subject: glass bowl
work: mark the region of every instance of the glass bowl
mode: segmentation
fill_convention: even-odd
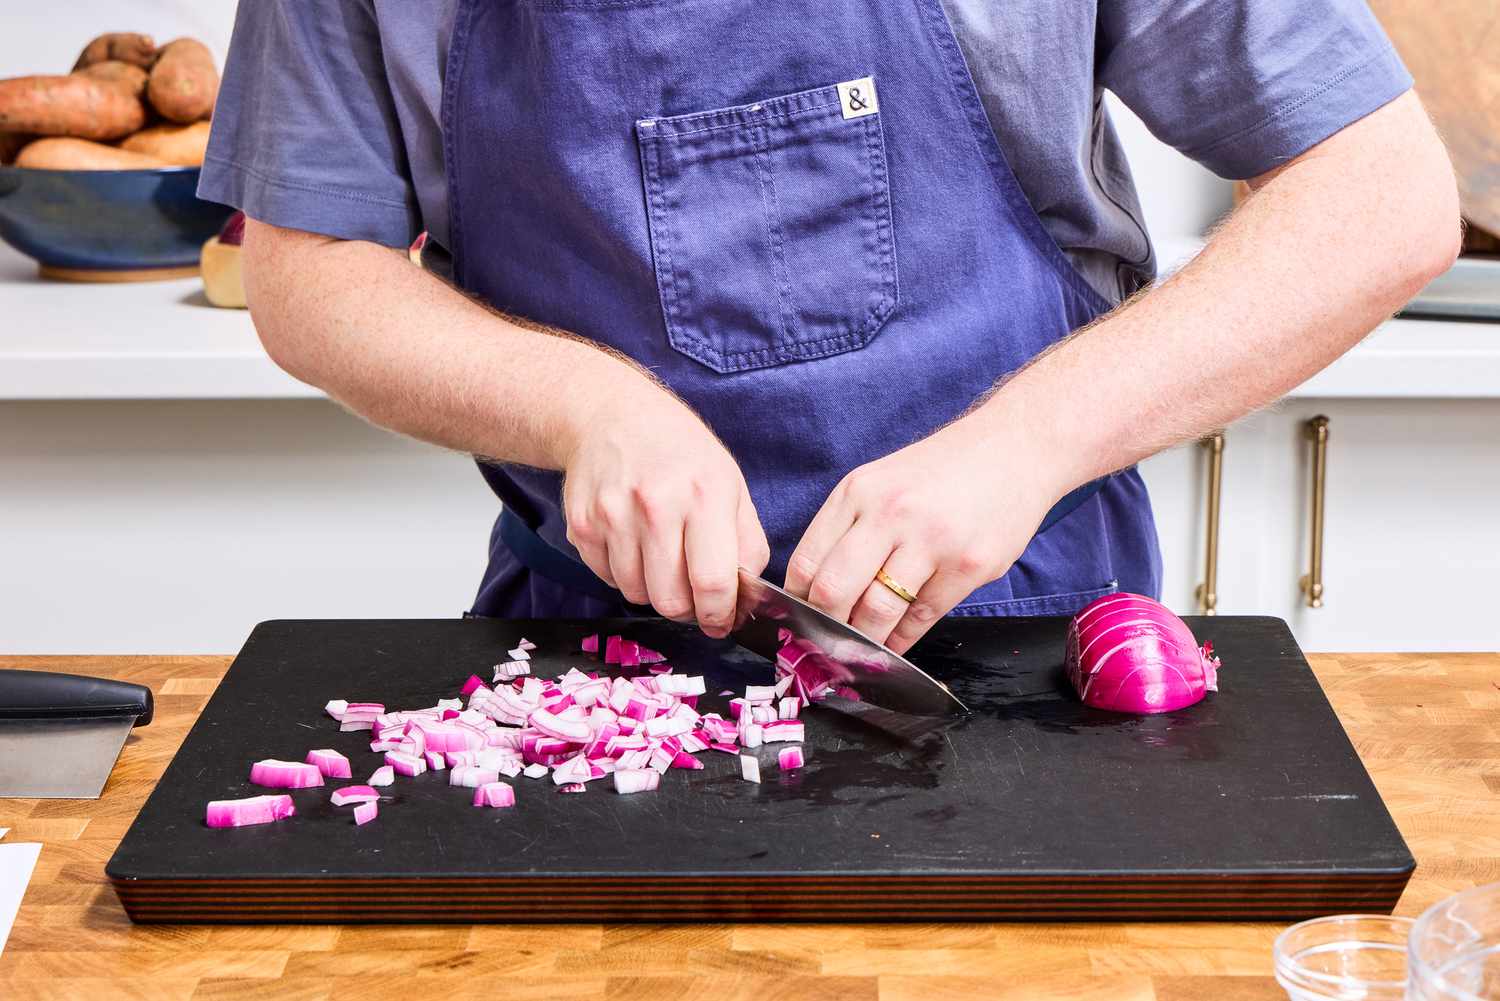
[[[1403,1001],[1407,982],[1407,942],[1414,923],[1412,919],[1377,915],[1335,915],[1302,922],[1285,929],[1275,941],[1273,951],[1275,977],[1292,1001]]]
[[[1435,904],[1419,917],[1411,930],[1409,944],[1410,986],[1408,997],[1415,1001],[1488,1001],[1500,998],[1500,882],[1472,889]]]

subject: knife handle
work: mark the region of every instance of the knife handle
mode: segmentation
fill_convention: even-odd
[[[143,685],[106,679],[50,672],[0,669],[0,719],[62,719],[136,717],[135,727],[147,725],[152,719],[154,707],[151,690]]]

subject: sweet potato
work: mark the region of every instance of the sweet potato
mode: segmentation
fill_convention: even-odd
[[[121,61],[148,70],[157,57],[157,49],[150,35],[117,32],[103,34],[95,38],[84,48],[73,68],[75,72],[86,67],[106,61]]]
[[[117,60],[109,60],[93,64],[77,71],[76,74],[85,76],[121,87],[138,100],[143,98],[148,78],[147,71],[135,65]]]
[[[26,132],[47,136],[67,136],[97,140],[117,139],[141,129],[147,120],[143,103],[118,85],[80,74],[64,76],[31,76],[0,80],[0,130]]]
[[[146,95],[153,107],[166,119],[183,125],[210,117],[219,84],[219,77],[211,53],[202,43],[190,38],[180,38],[162,47],[160,54],[150,73]]]
[[[36,137],[23,133],[0,131],[0,165],[7,165],[11,163],[18,151]]]
[[[156,168],[170,165],[158,158],[83,139],[59,137],[37,139],[23,147],[16,158],[15,166],[37,169],[70,170],[110,170]]]
[[[175,165],[202,166],[211,126],[208,122],[198,122],[190,125],[162,124],[146,128],[124,139],[120,144],[120,149],[145,154]]]

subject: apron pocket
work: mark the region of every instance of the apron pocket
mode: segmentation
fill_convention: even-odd
[[[888,175],[879,113],[859,104],[861,111],[845,118],[847,83],[731,108],[636,122],[653,255],[668,339],[675,350],[722,374],[835,355],[865,346],[897,306],[898,292]]]

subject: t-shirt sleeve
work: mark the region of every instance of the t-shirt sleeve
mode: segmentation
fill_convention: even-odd
[[[1136,113],[1156,136],[1222,176],[1239,179],[1257,176],[1291,159],[1409,90],[1412,79],[1364,0],[1100,0],[1098,80]]]
[[[256,0],[239,4],[199,187],[202,198],[241,208],[253,218],[279,226],[398,247],[407,245],[420,228],[420,214],[409,173],[395,106],[387,83],[375,13],[369,0],[348,0],[334,5],[288,0]]]

